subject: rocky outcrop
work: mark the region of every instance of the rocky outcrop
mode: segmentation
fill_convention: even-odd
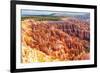
[[[79,37],[80,39],[87,40],[89,41],[90,39],[90,30],[89,23],[78,20],[74,19],[69,19],[65,21],[52,21],[48,22],[48,24],[53,25],[57,25],[59,29],[69,34],[69,35]]]
[[[89,26],[87,25],[79,24],[79,21],[75,22],[65,21],[51,22],[43,21],[39,22],[41,21],[36,21],[29,19],[30,20],[26,20],[22,21],[22,44],[32,48],[32,49],[36,49],[44,53],[49,56],[55,58],[53,59],[58,59],[62,61],[67,60],[79,60],[90,59],[88,58],[84,58],[85,56],[88,57],[90,56],[87,56],[89,52],[89,51],[86,50],[90,49],[89,46],[89,40],[88,42],[89,36],[89,28],[87,27],[86,26]],[[84,39],[86,40],[83,40]]]

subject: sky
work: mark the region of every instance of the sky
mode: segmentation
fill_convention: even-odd
[[[72,15],[70,16],[77,15],[83,15],[88,14],[90,13],[78,12],[66,12],[68,11],[64,12],[58,11],[60,12],[54,11],[50,11],[40,10],[42,11],[38,10],[33,10],[23,9],[21,10],[21,14],[22,16],[33,15],[48,15],[52,14],[59,15],[66,15],[64,16],[68,15]]]

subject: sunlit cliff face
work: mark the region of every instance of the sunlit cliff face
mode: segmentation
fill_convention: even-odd
[[[60,23],[55,23],[53,20],[51,25],[51,22],[49,25],[49,21],[36,21],[33,19],[26,19],[22,21],[21,22],[21,34],[22,32],[21,36],[22,40],[21,45],[22,45],[21,50],[22,48],[22,54],[21,59],[22,57],[22,63],[26,63],[41,62],[47,62],[60,61],[64,61],[81,60],[88,60],[90,58],[89,53],[89,48],[90,50],[89,43],[89,27],[86,23],[86,25],[82,25],[82,22],[78,21],[77,20],[77,24],[73,22],[73,23],[69,21],[64,22],[63,20],[64,24]],[[65,28],[61,28],[61,26],[63,27]],[[84,28],[81,27],[84,26]]]

